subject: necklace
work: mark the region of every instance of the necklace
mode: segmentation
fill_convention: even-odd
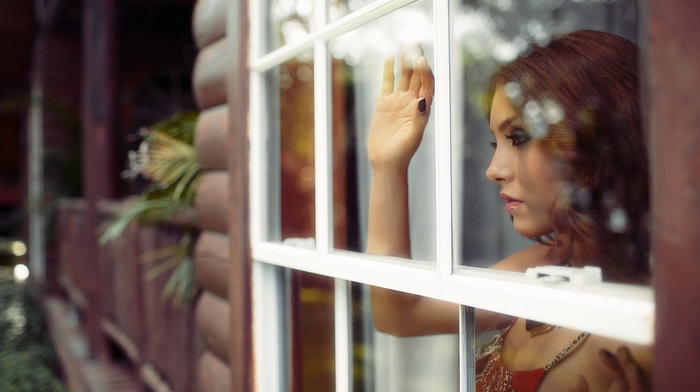
[[[532,337],[549,332],[556,326],[548,324],[542,322],[526,319],[525,328],[529,332],[531,337]]]

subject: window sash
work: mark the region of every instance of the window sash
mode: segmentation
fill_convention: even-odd
[[[281,294],[268,295],[277,292],[281,281],[275,267],[288,268],[336,278],[336,391],[352,391],[352,373],[349,281],[383,287],[461,304],[460,331],[460,388],[464,391],[473,390],[473,338],[474,334],[473,309],[480,308],[521,317],[536,319],[558,325],[635,343],[647,344],[653,342],[655,309],[653,291],[650,287],[607,283],[580,285],[568,282],[549,283],[512,272],[455,266],[453,245],[452,166],[451,132],[452,124],[451,77],[446,77],[453,69],[450,56],[451,41],[449,10],[457,1],[434,1],[436,88],[434,115],[437,130],[435,147],[437,263],[362,254],[332,249],[332,195],[330,101],[330,67],[328,44],[330,40],[415,1],[411,0],[388,0],[378,1],[326,25],[326,0],[315,0],[315,30],[299,42],[265,53],[262,47],[263,11],[261,2],[250,2],[251,39],[250,44],[250,159],[251,243],[254,261],[256,357],[260,390],[270,391],[283,390],[285,383],[280,347],[284,345],[284,322],[276,311],[281,308]],[[266,162],[264,96],[264,73],[308,50],[314,50],[316,221],[315,247],[311,249],[264,241],[269,213],[268,195],[278,195],[280,189],[267,189],[264,180],[270,162]],[[270,362],[280,365],[271,370]],[[276,382],[270,371],[279,375]]]

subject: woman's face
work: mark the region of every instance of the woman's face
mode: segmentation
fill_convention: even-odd
[[[499,86],[494,94],[490,118],[490,130],[495,138],[495,151],[491,162],[485,173],[488,179],[501,186],[500,196],[505,200],[505,211],[511,215],[515,230],[521,235],[531,238],[551,233],[553,229],[549,214],[555,199],[563,184],[560,167],[541,142],[529,136],[524,120],[513,108],[504,93],[503,87]]]

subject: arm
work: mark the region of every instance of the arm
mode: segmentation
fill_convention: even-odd
[[[394,60],[391,56],[385,62],[381,91],[370,128],[368,151],[373,171],[369,205],[368,230],[368,253],[410,258],[410,247],[408,205],[408,166],[422,139],[423,132],[428,120],[434,91],[433,74],[424,58],[419,58],[414,66],[402,58],[401,74],[395,89]],[[457,306],[409,294],[376,287],[371,287],[371,299],[375,325],[378,330],[402,336],[407,336],[454,331],[457,325]],[[424,312],[428,309],[432,309],[439,314],[447,315],[440,331],[431,325],[424,326],[423,320],[435,320]],[[436,302],[435,306],[424,306],[429,301]],[[424,104],[418,103],[425,98]]]
[[[370,192],[368,226],[368,253],[411,258],[410,247],[408,201],[408,166],[421,141],[424,129],[428,121],[434,88],[433,74],[425,59],[421,57],[413,65],[402,59],[401,74],[394,89],[394,58],[386,58],[381,91],[370,128],[368,151],[372,170],[372,184]],[[371,286],[371,300],[375,326],[378,330],[400,336],[410,336],[458,332],[459,311],[456,304]],[[535,261],[549,265],[549,248],[538,244],[513,255],[495,265],[495,269],[523,271]],[[512,319],[507,316],[477,309],[477,330],[485,330],[501,327]],[[425,98],[425,106],[418,103]]]

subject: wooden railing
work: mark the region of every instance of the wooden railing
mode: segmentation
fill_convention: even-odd
[[[146,226],[131,223],[118,238],[113,241],[98,247],[98,260],[88,260],[85,256],[84,248],[86,241],[97,241],[98,231],[84,227],[85,201],[77,199],[61,200],[58,208],[56,226],[58,261],[57,280],[70,302],[74,304],[82,318],[89,317],[99,320],[101,334],[109,343],[111,359],[127,359],[140,376],[145,385],[155,391],[196,391],[196,369],[201,350],[194,322],[194,304],[177,306],[163,296],[163,290],[172,270],[148,280],[144,276],[158,261],[144,263],[142,255],[178,242],[181,238],[183,231],[179,225],[167,224]],[[105,221],[120,207],[122,203],[104,203],[99,206],[100,221]],[[92,298],[99,298],[99,309],[91,309]]]

